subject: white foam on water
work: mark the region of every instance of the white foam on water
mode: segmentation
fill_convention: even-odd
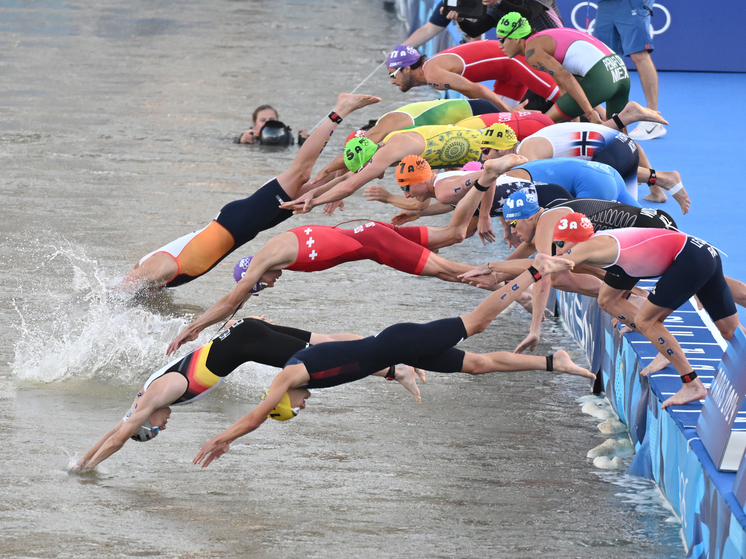
[[[581,409],[582,412],[588,415],[590,415],[598,419],[607,419],[613,416],[613,412],[607,409],[602,408],[595,402],[589,401],[584,404]]]
[[[608,439],[598,446],[588,451],[587,456],[589,458],[594,458],[604,456],[609,458],[618,457],[622,458],[632,456],[636,453],[630,439],[626,437],[625,438],[615,439]]]
[[[625,425],[615,417],[610,417],[598,425],[598,428],[601,433],[605,435],[612,435],[624,433],[628,432],[627,430],[627,426]]]
[[[599,456],[593,459],[594,466],[600,469],[607,470],[625,470],[626,466],[621,458],[617,456],[612,459],[607,456]]]
[[[10,369],[15,377],[34,382],[53,382],[71,378],[95,378],[127,382],[142,378],[142,374],[156,369],[170,360],[164,353],[170,342],[187,323],[183,318],[164,316],[145,308],[133,306],[132,301],[112,291],[113,279],[107,277],[95,260],[89,259],[82,248],[64,242],[59,246],[32,246],[23,257],[41,263],[39,268],[46,268],[47,274],[39,273],[35,279],[18,284],[18,295],[13,302],[20,319],[14,326],[20,335],[14,346],[14,357]],[[210,338],[205,333],[188,347],[204,343]],[[50,281],[48,273],[51,266],[57,281]]]

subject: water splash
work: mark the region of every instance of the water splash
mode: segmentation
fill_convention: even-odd
[[[89,258],[81,247],[62,240],[57,246],[34,244],[24,250],[24,261],[37,263],[36,268],[28,277],[20,279],[13,305],[20,319],[15,326],[20,335],[14,346],[14,358],[10,369],[17,378],[38,382],[53,382],[71,378],[96,378],[128,383],[168,362],[165,351],[169,343],[186,324],[185,319],[166,315],[134,305],[132,299],[121,296],[111,289],[118,279],[108,276],[95,260]],[[194,343],[206,343],[206,333],[205,338]],[[50,269],[54,279],[50,280]]]

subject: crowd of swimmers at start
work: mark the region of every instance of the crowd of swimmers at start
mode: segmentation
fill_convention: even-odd
[[[667,316],[694,295],[727,341],[739,326],[735,303],[746,304],[746,284],[724,276],[719,252],[705,241],[681,232],[668,212],[638,204],[637,188],[642,183],[651,189],[645,200],[656,204],[672,196],[685,215],[691,203],[678,172],[655,170],[640,146],[624,132],[632,122],[669,123],[656,112],[629,101],[629,79],[621,59],[602,42],[577,31],[558,27],[536,32],[522,15],[511,11],[497,21],[497,41],[474,41],[442,52],[429,59],[403,44],[388,53],[389,81],[403,92],[419,85],[457,90],[469,98],[411,103],[381,116],[372,127],[349,134],[343,152],[312,178],[312,168],[335,130],[352,112],[381,101],[370,95],[340,94],[332,112],[309,134],[301,130],[298,153],[289,169],[266,182],[249,197],[226,204],[212,222],[143,256],[117,288],[126,293],[142,293],[154,288],[175,287],[199,278],[259,233],[320,205],[329,216],[345,199],[366,184],[365,196],[400,208],[390,223],[361,220],[354,229],[312,224],[279,232],[252,255],[240,259],[234,270],[235,287],[179,333],[166,350],[171,356],[207,327],[230,319],[253,295],[276,284],[285,270],[312,272],[364,258],[409,274],[471,284],[490,293],[471,313],[421,324],[399,323],[366,338],[353,333],[323,334],[272,324],[254,316],[230,322],[212,340],[152,373],[122,419],[79,460],[73,471],[91,470],[130,440],[149,441],[165,428],[173,406],[192,403],[215,389],[222,380],[243,363],[254,362],[281,368],[257,407],[221,433],[206,442],[193,461],[205,467],[226,452],[233,441],[259,427],[266,419],[289,420],[304,408],[310,389],[331,387],[373,376],[398,381],[420,402],[419,382],[425,382],[425,372],[473,374],[531,370],[554,371],[595,380],[595,374],[575,364],[563,349],[546,356],[524,355],[538,346],[549,287],[593,297],[627,331],[637,331],[652,341],[660,354],[641,373],[647,375],[672,364],[682,378],[682,388],[663,403],[663,408],[704,398],[708,394],[674,336],[663,325]],[[514,300],[532,311],[531,330],[514,352],[470,353],[454,347],[466,338],[480,333]],[[484,243],[497,241],[491,218],[499,219],[501,236],[514,251],[506,259],[477,266],[447,260],[434,252],[477,234]],[[236,142],[288,146],[294,139],[271,106],[256,109],[252,126]],[[438,227],[404,225],[419,217],[453,212],[449,224]],[[392,166],[401,195],[371,183]],[[525,109],[527,91],[543,97],[551,107],[543,113]],[[659,278],[650,293],[635,286],[641,278]],[[494,78],[492,91],[479,83]]]

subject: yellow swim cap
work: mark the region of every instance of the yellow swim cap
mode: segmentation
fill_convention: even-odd
[[[496,123],[484,130],[480,138],[480,148],[491,148],[499,150],[503,150],[510,149],[518,143],[517,137],[512,128],[505,124],[501,123]]]
[[[289,394],[286,392],[281,400],[272,411],[268,414],[268,418],[274,419],[279,421],[283,421],[291,419],[295,417],[297,413],[291,406]],[[263,401],[269,392],[269,390],[267,390],[262,398]]]

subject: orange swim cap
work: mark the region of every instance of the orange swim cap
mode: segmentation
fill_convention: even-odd
[[[582,242],[587,240],[592,236],[594,232],[592,223],[588,217],[581,213],[573,212],[560,219],[557,223],[554,230],[554,239],[558,240],[574,242]]]
[[[409,155],[402,159],[396,170],[395,174],[397,179],[397,183],[401,186],[416,184],[428,180],[433,174],[429,164],[423,157],[416,155]]]

